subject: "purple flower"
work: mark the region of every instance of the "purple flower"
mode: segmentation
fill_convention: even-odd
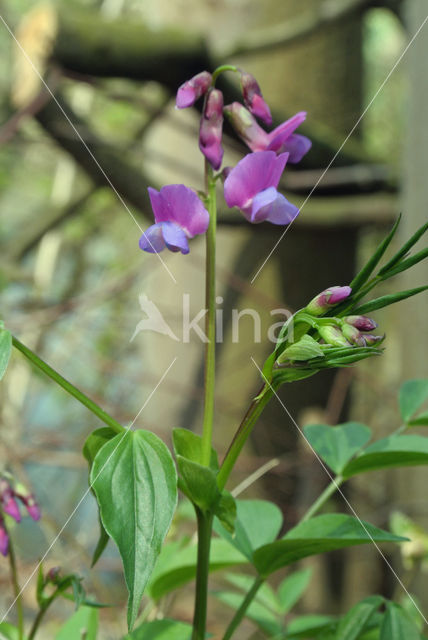
[[[0,506],[3,512],[7,514],[13,518],[17,523],[22,519],[20,514],[19,507],[16,501],[14,492],[9,483],[6,479],[2,478],[0,481]]]
[[[210,73],[206,71],[203,71],[181,85],[177,91],[176,102],[176,107],[181,109],[192,106],[208,89],[212,81],[212,77]]]
[[[212,89],[208,95],[207,100],[201,120],[199,135],[199,148],[215,170],[220,168],[223,156],[223,150],[221,146],[223,121],[223,96],[222,92],[216,89]]]
[[[28,513],[32,519],[36,521],[40,519],[41,515],[40,508],[36,500],[34,495],[21,483],[17,483],[14,492],[16,497],[19,498],[26,508]]]
[[[242,159],[228,174],[224,184],[224,195],[226,202],[229,207],[237,206],[243,213],[249,222],[256,223],[267,221],[279,225],[289,224],[298,215],[299,211],[297,207],[289,202],[284,196],[277,191],[277,187],[288,158],[287,152],[278,156],[272,151],[265,151],[249,154]]]
[[[241,83],[244,101],[245,104],[253,115],[261,119],[268,125],[272,125],[272,118],[269,107],[264,100],[259,86],[254,76],[246,72],[241,72]]]
[[[140,238],[139,245],[141,249],[150,253],[160,253],[165,247],[174,252],[180,251],[184,254],[189,253],[188,240],[196,235],[205,233],[209,223],[209,214],[194,191],[182,184],[164,186],[159,192],[151,187],[148,189],[156,223],[147,229]]]
[[[371,331],[375,329],[378,325],[374,320],[366,316],[357,315],[349,316],[342,319],[346,322],[361,331]]]
[[[0,515],[0,553],[4,556],[6,556],[8,552],[9,542],[9,538],[7,532],[5,528],[3,519],[2,519]]]
[[[285,152],[289,152],[289,163],[298,163],[311,147],[312,143],[308,138],[299,134],[294,134],[294,132],[306,118],[306,112],[300,112],[277,127],[269,133],[260,127],[252,114],[243,106],[238,101],[224,107],[224,112],[239,135],[249,147],[253,151],[273,150],[278,154]]]
[[[307,306],[306,311],[312,315],[317,316],[321,315],[330,309],[329,308],[339,303],[348,298],[352,291],[352,289],[348,286],[333,286],[325,290],[313,298]]]

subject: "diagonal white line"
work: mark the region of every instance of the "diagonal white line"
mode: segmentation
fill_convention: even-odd
[[[126,428],[114,449],[103,465],[95,478],[83,495],[53,540],[35,568],[25,582],[9,607],[1,619],[0,623],[4,622],[6,618],[18,599],[26,588],[33,577],[38,571],[44,561],[81,505],[91,490],[94,482],[97,480],[109,462],[111,458],[119,446],[123,438],[130,430],[162,382],[177,359],[177,357],[175,357],[170,364],[154,388],[149,395],[133,420]]]
[[[338,149],[305,199],[300,208],[300,212],[302,210],[322,180],[349,139],[374,102],[409,49],[428,20],[428,15],[427,15],[400,55],[387,75],[363,111]],[[253,277],[250,284],[253,284],[255,280],[282,240],[290,228],[294,221],[292,221],[286,228]]]
[[[144,231],[124,200],[99,162],[71,120],[67,113],[61,105],[29,56],[1,14],[0,19],[22,53],[61,112],[76,135],[102,174],[120,202],[141,232],[144,233]],[[175,278],[159,254],[155,250],[154,252],[176,285],[177,283]],[[147,236],[146,237],[152,249],[155,249]]]
[[[320,457],[314,449],[293,417],[265,376],[253,357],[251,355],[251,360],[262,376],[266,384],[268,384],[271,390],[286,413],[315,456],[332,483],[333,483],[337,491],[361,526],[382,558],[412,603],[427,625],[428,625],[428,621],[396,572],[376,542],[371,535],[364,523],[360,518],[351,504]]]

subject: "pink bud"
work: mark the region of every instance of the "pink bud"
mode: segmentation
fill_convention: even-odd
[[[381,336],[374,335],[370,334],[366,334],[364,337],[365,342],[367,346],[373,346],[383,341],[385,337],[385,334]]]
[[[8,552],[9,542],[9,538],[6,530],[3,524],[2,520],[0,520],[0,553],[4,556],[6,556]]]
[[[204,111],[201,120],[199,136],[199,147],[201,151],[215,170],[220,168],[223,156],[223,150],[221,146],[223,118],[223,97],[222,92],[216,89],[212,89],[208,95]]]
[[[272,118],[269,107],[264,100],[259,86],[254,76],[246,72],[241,72],[241,83],[243,94],[244,102],[252,114],[264,121],[268,125],[272,125]]]
[[[342,332],[346,339],[352,344],[362,347],[366,345],[365,339],[359,330],[354,326],[350,324],[344,323],[342,326]]]
[[[270,143],[270,138],[268,133],[261,128],[254,117],[243,105],[238,102],[234,102],[229,105],[225,105],[224,112],[230,123],[238,134],[253,151],[259,151],[267,149]]]
[[[32,519],[36,521],[40,519],[41,515],[40,509],[38,504],[33,494],[23,485],[20,483],[15,486],[15,496],[19,498],[26,508],[28,513]]]
[[[192,106],[208,89],[212,81],[212,75],[207,71],[203,71],[181,85],[177,91],[176,102],[176,108],[186,108]]]
[[[347,298],[348,298],[352,291],[349,286],[333,286],[323,291],[310,301],[305,310],[312,315],[318,316],[324,314],[330,307],[340,303]]]
[[[375,329],[378,325],[374,320],[365,316],[354,315],[352,316],[348,316],[344,318],[344,321],[349,324],[361,331],[370,331]]]
[[[20,515],[19,507],[15,499],[11,496],[5,500],[3,497],[3,502],[2,506],[3,512],[7,514],[13,518],[16,522],[20,522],[21,518],[21,513]]]

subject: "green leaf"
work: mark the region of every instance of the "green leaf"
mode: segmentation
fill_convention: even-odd
[[[284,615],[289,612],[301,597],[309,584],[312,573],[312,571],[309,567],[308,569],[304,569],[295,572],[286,577],[281,583],[278,588],[278,596],[280,604],[281,612]]]
[[[9,361],[12,349],[12,337],[10,332],[4,329],[0,329],[0,380],[2,379],[6,371]]]
[[[93,462],[97,453],[106,443],[117,435],[115,431],[108,427],[103,427],[93,431],[87,438],[85,441],[82,452],[89,465],[89,471],[91,470]],[[91,567],[94,567],[104,551],[109,541],[109,537],[104,527],[100,517],[99,519],[100,535],[92,557]]]
[[[347,479],[360,473],[392,467],[400,467],[422,465],[428,464],[428,438],[417,435],[393,435],[375,442],[365,449],[363,453],[347,464],[342,473],[342,476]]]
[[[399,393],[399,403],[401,415],[404,421],[408,422],[409,420],[424,402],[428,397],[428,379],[413,379],[405,382],[401,387]]]
[[[147,593],[153,600],[157,601],[165,595],[192,580],[196,576],[197,553],[197,544],[189,544],[183,547],[177,542],[172,542],[164,545],[147,587]],[[223,539],[213,538],[211,542],[210,561],[210,572],[238,565],[245,565],[248,561],[240,552]]]
[[[387,602],[386,609],[381,627],[379,640],[420,640],[420,633],[417,627],[401,606],[392,602]]]
[[[173,444],[175,454],[197,463],[202,464],[202,437],[189,430],[181,428],[175,428],[173,431]],[[212,447],[211,452],[210,468],[214,471],[218,471],[219,467],[217,453]]]
[[[214,509],[214,513],[217,517],[225,529],[229,531],[229,533],[234,534],[237,511],[236,502],[233,496],[227,491],[223,491],[221,495],[220,499]]]
[[[316,357],[321,357],[325,354],[317,341],[306,333],[301,339],[287,347],[281,354],[277,361],[280,363],[288,360],[301,361],[306,361]]]
[[[276,615],[257,600],[253,600],[246,611],[245,616],[253,621],[266,633],[270,636],[274,636],[280,633],[282,626]],[[243,596],[234,592],[228,591],[221,591],[215,593],[216,596],[220,601],[236,610],[239,608],[243,600]]]
[[[419,228],[391,259],[380,269],[379,274],[381,276],[385,274],[403,258],[405,257],[408,252],[416,243],[425,232],[428,228],[428,222]]]
[[[345,466],[364,445],[370,440],[371,434],[370,428],[360,423],[354,422],[349,422],[333,427],[322,424],[307,425],[304,429],[304,433],[310,444],[316,452],[329,467],[337,474],[341,474]]]
[[[425,259],[428,255],[428,247],[420,251],[404,260],[401,261],[384,274],[382,279],[385,280],[406,270]]]
[[[428,426],[428,411],[420,413],[412,419],[407,422],[408,426]]]
[[[363,315],[371,312],[380,309],[398,302],[418,294],[428,289],[428,285],[426,286],[422,286],[392,294],[385,295],[367,302],[352,310],[352,315]]]
[[[148,431],[138,430],[119,434],[105,444],[96,455],[91,472],[91,483],[97,498],[104,527],[109,536],[116,542],[123,561],[125,578],[129,593],[128,608],[128,625],[131,629],[136,618],[143,593],[170,525],[177,501],[177,478],[174,464],[170,452],[161,440],[154,434]]]
[[[235,526],[235,535],[232,537],[218,521],[214,523],[214,530],[221,536],[228,541],[252,562],[254,550],[263,545],[274,540],[278,534],[282,524],[282,514],[279,508],[274,504],[270,502],[262,500],[236,500],[237,510],[237,514]]]
[[[192,628],[191,625],[177,621],[164,619],[150,622],[146,622],[125,637],[124,640],[190,640],[192,632]]]
[[[281,613],[281,609],[279,601],[272,587],[268,583],[264,582],[260,586],[254,599],[256,601],[261,605],[268,609],[273,613],[280,615]],[[254,581],[254,577],[246,574],[229,573],[226,576],[227,581],[245,594],[253,587]]]
[[[266,577],[275,571],[300,559],[310,556],[346,547],[374,542],[399,542],[405,539],[382,530],[368,523],[360,521],[345,514],[325,514],[310,519],[301,523],[291,530],[281,539],[258,548],[253,555],[253,563],[261,575]]]
[[[84,636],[85,640],[96,640],[98,625],[98,610],[94,608],[82,607],[73,614],[61,628],[55,637],[55,640],[81,640],[85,631],[87,633]]]
[[[219,500],[221,495],[217,484],[216,474],[212,469],[190,460],[179,455],[176,455],[177,464],[184,483],[183,489],[191,501],[204,511],[208,511],[212,509]]]
[[[312,638],[317,636],[322,633],[334,628],[336,624],[336,620],[333,616],[319,615],[305,615],[294,619],[287,627],[287,633],[285,638],[292,640],[299,638]]]
[[[0,640],[19,640],[19,632],[17,628],[13,625],[7,622],[0,622]]]
[[[352,607],[344,617],[340,621],[336,631],[335,640],[356,640],[360,637],[361,633],[367,629],[367,625],[384,601],[384,597],[375,595],[366,598]]]
[[[366,264],[350,283],[353,296],[364,285],[381,259],[395,234],[401,219],[401,215],[400,215],[388,235],[384,238]]]

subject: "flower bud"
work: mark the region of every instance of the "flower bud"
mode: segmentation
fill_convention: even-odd
[[[230,123],[237,133],[253,151],[267,149],[270,141],[269,136],[258,124],[254,117],[243,105],[238,102],[234,102],[224,107],[224,112]]]
[[[349,342],[358,346],[365,346],[366,344],[364,337],[358,329],[350,324],[344,323],[341,327],[342,333]]]
[[[221,146],[223,118],[223,96],[222,92],[216,89],[212,89],[209,94],[201,120],[199,136],[199,148],[215,170],[219,169],[223,156],[223,150]]]
[[[12,489],[9,483],[3,477],[0,481],[0,507],[2,511],[10,516],[17,522],[21,521],[21,517],[18,504],[15,499],[14,491]]]
[[[176,108],[186,108],[192,106],[208,89],[212,81],[212,77],[210,73],[206,71],[203,71],[181,85],[177,91],[176,100]]]
[[[252,114],[259,118],[267,124],[272,125],[272,118],[269,107],[264,100],[259,86],[255,78],[250,73],[242,72],[241,75],[241,85],[243,94],[244,102]]]
[[[310,301],[305,310],[312,315],[319,316],[325,313],[329,308],[338,304],[350,296],[352,289],[348,286],[333,286],[323,291]]]
[[[350,344],[343,334],[339,327],[331,325],[324,325],[319,327],[318,331],[320,335],[325,341],[327,343],[333,346],[340,347],[347,347],[351,346]]]
[[[60,580],[61,568],[57,566],[53,567],[47,572],[46,577],[46,582],[49,582],[54,584],[58,584],[59,580]]]
[[[381,342],[385,339],[385,334],[381,335],[381,336],[369,334],[364,335],[366,346],[373,346]]]
[[[8,552],[9,542],[9,538],[2,519],[0,516],[0,553],[4,556],[6,556]]]
[[[41,515],[40,508],[33,494],[23,485],[20,483],[15,486],[15,495],[19,498],[26,508],[28,513],[32,519],[36,521],[40,519]]]
[[[375,329],[378,325],[374,320],[365,316],[353,315],[351,316],[347,316],[343,318],[346,323],[352,326],[361,331],[371,331]]]

